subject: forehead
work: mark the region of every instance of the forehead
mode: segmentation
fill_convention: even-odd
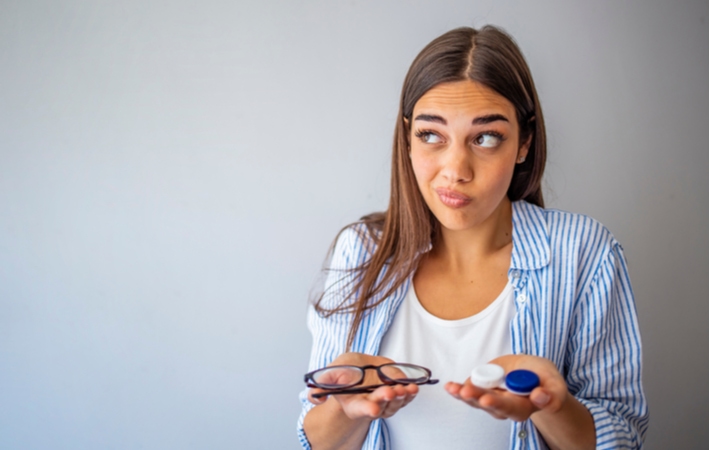
[[[501,95],[481,84],[470,80],[459,81],[439,84],[425,93],[416,103],[414,109],[415,113],[435,112],[439,114],[450,115],[479,116],[477,115],[496,113],[505,115],[512,122],[515,118],[515,109],[511,102]]]

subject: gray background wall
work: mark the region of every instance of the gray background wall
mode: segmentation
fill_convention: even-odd
[[[706,448],[708,432],[708,4],[702,1],[428,0],[409,1],[125,1],[115,2],[0,0],[0,449],[297,449],[295,430],[301,376],[306,368],[310,339],[305,326],[306,302],[331,239],[341,226],[387,204],[390,144],[400,87],[410,61],[427,42],[450,28],[497,23],[517,38],[536,79],[549,129],[550,153],[545,189],[549,206],[590,214],[607,225],[625,246],[637,300],[645,353],[644,381],[652,413],[647,449]]]

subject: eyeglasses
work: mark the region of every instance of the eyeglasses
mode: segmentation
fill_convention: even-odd
[[[311,395],[315,398],[321,398],[329,395],[367,393],[372,392],[379,387],[383,386],[415,384],[419,385],[428,384],[437,384],[439,380],[431,379],[431,371],[424,367],[412,364],[400,363],[390,363],[377,366],[373,365],[360,366],[348,365],[331,366],[313,371],[304,375],[304,381],[309,388],[318,388],[327,391]],[[373,385],[361,386],[365,378],[365,374],[367,369],[375,369],[382,383]]]

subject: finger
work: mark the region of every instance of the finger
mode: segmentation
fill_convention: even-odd
[[[403,398],[408,394],[404,385],[394,385],[396,386],[392,386],[392,388],[395,394],[395,397],[399,398],[399,397]]]
[[[486,410],[483,408],[477,400],[473,399],[465,399],[459,398],[459,400],[474,408]]]
[[[400,385],[396,387],[395,392],[395,396],[396,394],[395,400],[399,400],[403,403],[407,402],[408,398],[410,401],[412,396],[411,396],[404,385]],[[404,405],[400,405],[400,407],[402,406]]]
[[[492,417],[497,420],[508,420],[508,417],[505,416],[498,413],[494,411],[482,409],[484,411]]]
[[[385,386],[377,389],[371,393],[355,394],[341,394],[331,396],[340,403],[341,407],[347,416],[352,419],[367,417],[375,419],[381,416],[388,403],[396,397],[395,391],[390,386]]]
[[[370,401],[377,402],[392,401],[397,395],[397,394],[393,386],[382,386],[367,395],[367,399]]]
[[[410,384],[405,386],[400,385],[392,387],[396,395],[395,399],[389,402],[388,403],[382,415],[385,418],[390,417],[400,409],[409,404],[416,396],[419,389],[417,385],[414,384]]]
[[[458,400],[462,401],[472,407],[479,408],[481,407],[475,399],[465,399],[461,397],[460,393],[464,386],[462,384],[454,382],[448,382],[444,387],[445,389],[450,395]]]
[[[487,390],[476,387],[467,382],[467,384],[461,384],[453,382],[448,382],[445,386],[446,391],[455,398],[464,402],[474,407],[479,408],[481,407],[478,402],[479,397],[484,394]]]
[[[391,416],[399,408],[394,406],[397,403],[401,403],[402,399],[399,397],[402,397],[401,386],[383,386],[378,388],[367,396],[368,400],[374,403],[378,406],[376,414],[371,416],[373,418],[385,418]],[[398,387],[400,391],[398,396]]]
[[[406,397],[405,395],[403,406],[405,406],[412,402],[416,397],[416,394],[406,394]]]
[[[481,397],[479,401],[482,407],[487,410],[496,414],[501,415],[516,421],[526,420],[532,413],[538,410],[536,406],[527,397],[519,396],[506,392],[491,392]]]
[[[406,385],[405,388],[405,389],[409,395],[416,395],[419,391],[419,386],[415,384],[411,383],[413,384]]]
[[[367,407],[369,417],[374,418],[379,418],[383,413],[387,407],[387,405],[397,397],[394,389],[389,386],[381,386],[371,393],[365,395],[364,399],[372,405]]]
[[[479,400],[481,396],[487,393],[493,391],[489,389],[484,389],[474,385],[467,379],[461,389],[459,393],[462,399],[467,400],[473,399],[474,400]]]
[[[551,405],[552,401],[552,396],[543,389],[541,388],[535,388],[531,393],[529,397],[530,401],[539,409],[544,409],[549,406],[555,406]]]
[[[377,389],[382,391],[376,396],[371,397],[372,400],[377,401],[381,407],[381,411],[379,417],[385,418],[390,417],[400,409],[410,403],[415,398],[418,393],[419,387],[414,384],[404,386],[402,385],[388,386]],[[388,391],[391,391],[394,395],[391,399]]]
[[[374,419],[380,416],[387,402],[386,401],[376,402],[370,400],[360,395],[358,395],[341,403],[343,410],[348,417],[352,419],[356,419],[366,417]]]
[[[329,396],[325,396],[318,398],[313,397],[313,394],[317,394],[322,393],[325,391],[321,389],[310,389],[308,392],[308,399],[311,403],[315,405],[319,405],[327,401],[328,397]]]
[[[444,389],[451,395],[456,398],[460,398],[460,390],[464,386],[460,384],[455,382],[448,382],[444,385]]]
[[[410,384],[406,386],[404,386],[404,389],[405,397],[403,406],[405,406],[415,399],[414,398],[417,396],[419,390],[418,386],[414,384]]]
[[[492,391],[480,396],[478,400],[483,408],[499,410],[504,406],[505,401],[502,393]]]
[[[497,419],[506,419],[502,416],[489,409],[484,408],[479,402],[477,398],[463,398],[460,393],[463,388],[463,385],[456,383],[451,383],[445,387],[448,393],[453,397],[461,401],[474,408],[481,409],[485,411],[493,416]]]
[[[556,392],[547,388],[539,387],[532,391],[529,397],[531,401],[538,410],[544,410],[551,413],[559,411],[563,406],[563,405],[571,395],[567,390],[560,392]]]
[[[394,415],[397,411],[403,407],[406,395],[401,395],[403,396],[398,396],[394,399],[386,403],[380,416],[382,418],[388,418]]]

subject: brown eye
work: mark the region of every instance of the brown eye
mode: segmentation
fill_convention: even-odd
[[[435,133],[428,131],[420,131],[416,133],[416,137],[420,139],[423,143],[430,144],[437,144],[442,142],[442,139]]]
[[[493,148],[498,146],[503,141],[499,135],[492,133],[484,133],[474,138],[474,145],[485,148]]]

